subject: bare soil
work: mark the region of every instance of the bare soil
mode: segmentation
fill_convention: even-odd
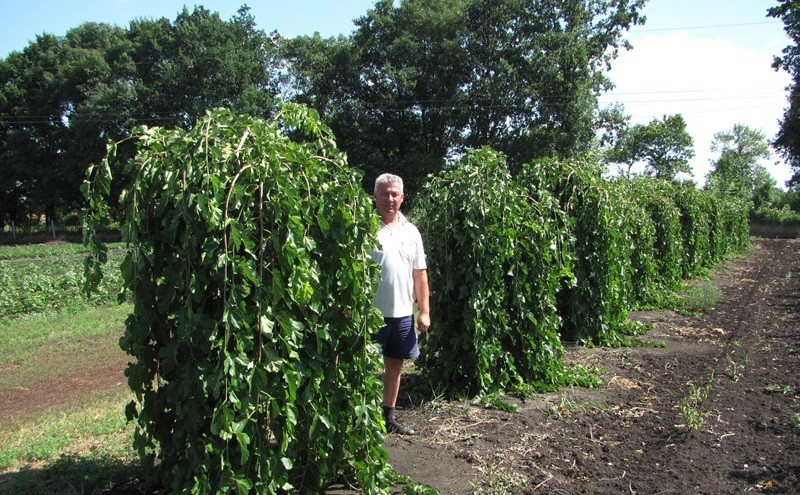
[[[694,318],[671,312],[639,312],[630,317],[654,325],[644,339],[666,346],[625,348],[568,348],[566,362],[602,367],[606,384],[596,389],[569,389],[521,400],[510,398],[520,409],[511,413],[438,400],[418,401],[407,387],[416,386],[412,378],[403,382],[401,418],[419,432],[412,437],[390,436],[384,440],[391,464],[398,473],[439,490],[444,495],[481,493],[550,494],[681,494],[800,493],[800,255],[800,241],[785,239],[758,239],[750,253],[727,263],[713,277],[722,294],[717,304]],[[68,372],[69,379],[33,384],[27,389],[0,393],[0,428],[9,422],[33,416],[49,407],[65,403],[102,388],[124,387],[125,358]],[[691,403],[686,401],[705,390],[708,396]]]

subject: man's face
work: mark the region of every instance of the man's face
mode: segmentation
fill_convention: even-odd
[[[404,197],[398,184],[380,184],[375,194],[376,202],[376,209],[381,217],[390,217],[396,215],[402,204]]]

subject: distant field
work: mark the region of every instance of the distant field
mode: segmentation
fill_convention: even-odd
[[[97,293],[88,298],[82,293],[83,279],[83,266],[86,249],[82,244],[59,244],[19,246],[0,246],[0,318],[38,312],[70,309],[77,310],[90,305],[101,305],[113,302],[119,294],[122,284],[119,268],[124,253],[119,249],[112,249],[109,254],[109,261],[105,279]],[[119,248],[118,244],[110,248]]]

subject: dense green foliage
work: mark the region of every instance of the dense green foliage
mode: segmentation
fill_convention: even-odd
[[[694,156],[693,139],[686,129],[686,122],[679,113],[652,120],[647,124],[638,124],[628,127],[626,123],[618,129],[612,146],[607,152],[607,161],[619,164],[625,175],[630,175],[632,167],[640,162],[644,164],[644,175],[652,176],[672,181],[676,180],[679,174],[691,174],[689,160]]]
[[[133,21],[128,29],[95,23],[86,23],[72,29],[62,36],[42,34],[21,51],[11,53],[0,65],[0,222],[21,225],[30,217],[37,223],[40,215],[59,222],[62,216],[78,211],[85,203],[79,188],[89,163],[96,163],[105,154],[105,141],[123,139],[137,125],[189,126],[210,107],[222,106],[261,117],[271,111],[276,82],[271,72],[275,48],[269,37],[255,28],[254,20],[246,8],[228,22],[200,6],[191,11],[183,10],[173,22],[163,19]],[[121,185],[123,177],[119,170],[113,170]],[[120,154],[130,155],[131,149],[122,149]]]
[[[382,447],[378,352],[371,343],[370,334],[380,326],[380,316],[371,304],[379,271],[367,254],[376,242],[377,221],[370,198],[362,189],[360,175],[348,167],[328,128],[308,108],[287,104],[275,119],[266,121],[216,110],[198,121],[191,132],[144,127],[137,131],[137,155],[125,168],[131,179],[121,197],[125,215],[122,234],[129,247],[122,269],[125,286],[132,295],[134,308],[120,346],[135,359],[125,373],[137,399],[128,406],[128,417],[137,421],[136,446],[145,464],[175,493],[278,493],[287,490],[318,494],[334,481],[349,480],[368,492],[380,491],[386,484],[386,453]],[[109,145],[109,157],[92,170],[85,189],[91,206],[87,224],[106,222],[111,164],[116,146]],[[96,281],[104,247],[88,237],[99,258],[86,264],[90,281]]]
[[[540,160],[527,164],[513,178],[502,154],[486,148],[471,151],[452,169],[430,178],[413,211],[427,244],[435,331],[425,336],[421,366],[434,378],[448,387],[480,393],[554,387],[570,383],[592,384],[592,377],[586,371],[564,368],[561,341],[578,342],[591,345],[629,345],[643,328],[627,319],[630,308],[666,306],[685,278],[700,275],[729,255],[748,248],[747,212],[737,198],[724,198],[692,186],[655,178],[605,180],[599,162],[591,160]]]
[[[629,245],[630,264],[624,272],[625,299],[631,306],[642,307],[656,307],[663,304],[668,289],[663,285],[659,272],[659,261],[657,255],[657,239],[658,233],[655,219],[648,211],[645,198],[638,197],[634,188],[637,180],[618,179],[614,181],[612,188],[618,192],[618,206],[622,221],[622,230],[627,233],[627,241]],[[653,181],[648,179],[641,179],[639,181]]]
[[[789,104],[780,123],[780,128],[774,144],[791,165],[794,173],[790,183],[793,189],[797,190],[800,186],[800,4],[793,0],[778,0],[778,4],[768,10],[768,15],[781,20],[784,24],[785,31],[792,43],[783,49],[782,55],[776,57],[773,66],[777,69],[784,69],[792,76],[792,83],[790,87],[788,96]]]
[[[563,281],[558,296],[559,312],[563,320],[561,333],[564,340],[613,345],[622,343],[622,330],[628,326],[627,312],[629,303],[625,297],[630,291],[626,289],[626,271],[629,266],[630,248],[623,222],[620,198],[612,183],[602,178],[600,164],[586,160],[568,162],[547,160],[528,165],[519,179],[524,184],[539,185],[551,191],[557,199],[567,221],[561,227],[569,240],[563,247],[566,266],[571,277]]]
[[[336,133],[340,145],[369,180],[388,168],[407,179],[411,194],[419,189],[428,173],[439,171],[454,154],[487,146],[506,154],[512,171],[533,158],[576,155],[591,148],[596,128],[597,96],[611,85],[605,72],[620,48],[627,47],[622,34],[632,26],[644,22],[639,14],[644,0],[567,0],[555,2],[534,2],[519,0],[407,0],[400,2],[381,0],[356,22],[356,32],[345,38],[322,40],[318,36],[297,38],[286,45],[285,56],[289,61],[297,98],[317,108]]]
[[[683,256],[681,232],[680,212],[676,204],[672,201],[671,194],[672,185],[664,181],[641,178],[635,178],[627,184],[631,193],[643,207],[653,221],[655,229],[654,258],[657,284],[667,291],[677,289],[683,279],[681,269]]]
[[[780,195],[775,181],[761,162],[770,159],[772,154],[764,133],[742,124],[735,124],[730,131],[715,133],[712,150],[720,154],[712,164],[712,169],[708,175],[705,188],[714,190],[720,195],[736,197],[749,204],[751,211],[765,207],[774,207],[777,199]]]
[[[483,392],[517,388],[525,384],[552,388],[565,383],[564,367],[561,361],[563,351],[558,335],[559,321],[554,300],[562,272],[562,265],[558,259],[559,226],[553,217],[560,211],[546,190],[524,190],[512,180],[503,156],[489,149],[470,152],[456,168],[432,179],[420,194],[415,211],[428,253],[432,302],[433,331],[426,335],[422,346],[428,351],[419,362],[432,378],[455,388]]]

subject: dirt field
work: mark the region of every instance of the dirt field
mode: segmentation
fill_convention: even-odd
[[[440,401],[418,403],[412,394],[401,391],[404,421],[420,432],[414,437],[389,436],[385,442],[392,466],[401,474],[440,490],[443,495],[480,493],[549,494],[683,494],[800,493],[800,269],[799,240],[757,240],[748,256],[727,263],[714,277],[722,296],[717,305],[698,317],[685,317],[671,312],[639,313],[630,316],[655,325],[645,338],[667,346],[614,349],[568,349],[567,362],[603,367],[607,384],[597,389],[573,389],[517,401],[519,413],[508,413]],[[71,373],[72,379],[0,394],[0,422],[23,418],[97,388],[123,386],[122,361],[100,369],[89,366]]]

